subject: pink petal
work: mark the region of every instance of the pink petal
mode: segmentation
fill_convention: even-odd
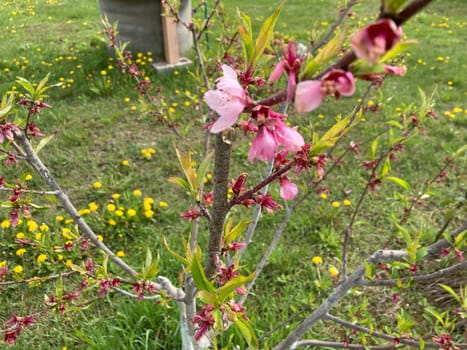
[[[284,62],[282,61],[280,61],[276,66],[269,78],[269,81],[273,82],[278,80],[284,71]]]
[[[252,163],[255,158],[264,161],[268,160],[273,159],[278,147],[276,140],[273,135],[267,128],[263,126],[259,130],[254,140],[253,141],[249,151],[249,159]]]
[[[289,127],[282,122],[283,121],[278,120],[275,125],[275,134],[277,142],[282,145],[285,151],[296,152],[300,151],[303,145],[305,144],[302,135],[297,132],[296,127],[294,128]]]
[[[406,66],[398,66],[384,65],[384,70],[389,74],[393,74],[401,76],[403,76],[405,75],[407,70]]]
[[[280,195],[282,199],[287,200],[292,200],[298,193],[298,187],[293,183],[288,180],[281,180],[280,183]]]
[[[336,83],[338,92],[342,95],[345,96],[352,96],[355,91],[355,80],[353,74],[349,72],[346,72],[342,77],[338,78],[337,82]]]
[[[304,112],[309,112],[317,108],[321,103],[324,97],[324,95],[321,89],[322,81],[314,80],[310,80],[306,81],[303,81],[297,84],[295,94],[295,104],[297,112],[301,113]]]

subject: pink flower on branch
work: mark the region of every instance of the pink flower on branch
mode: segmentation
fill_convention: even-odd
[[[333,69],[325,75],[321,81],[317,80],[309,80],[300,82],[297,86],[295,94],[295,106],[298,113],[309,112],[317,108],[321,103],[326,95],[334,95],[337,100],[341,95],[346,96],[351,96],[355,91],[355,80],[352,73],[337,69]]]
[[[363,28],[353,36],[350,42],[352,48],[356,56],[359,58],[365,59],[370,64],[376,64],[382,58],[384,54],[395,46],[402,36],[402,28],[397,26],[395,22],[389,19],[382,19]]]
[[[285,174],[279,181],[280,187],[280,195],[282,199],[287,200],[292,200],[298,193],[298,188],[294,183],[293,184]]]
[[[217,113],[219,117],[210,129],[211,133],[218,133],[227,129],[234,125],[236,123],[239,116],[243,111],[248,103],[248,97],[245,91],[238,81],[237,78],[237,73],[230,67],[226,65],[222,65],[224,76],[219,79],[217,83],[217,89],[207,91],[204,95],[204,99],[208,106]]]
[[[294,128],[289,127],[283,122],[284,116],[276,112],[265,106],[256,106],[252,113],[252,118],[258,121],[259,128],[255,138],[249,151],[249,159],[251,163],[255,158],[264,161],[273,159],[279,148],[281,146],[284,151],[294,152],[295,153],[301,150],[302,146],[305,144],[302,136],[297,132],[296,127]]]
[[[298,56],[298,49],[296,44],[292,42],[289,42],[287,50],[282,49],[284,60],[280,60],[279,62],[271,74],[269,81],[273,82],[278,80],[285,71],[288,76],[288,82],[286,92],[287,96],[286,98],[287,102],[292,102],[295,91],[296,85],[296,78],[300,72],[301,64],[304,58]]]

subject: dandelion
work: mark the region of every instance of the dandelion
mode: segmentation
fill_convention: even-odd
[[[35,234],[35,238],[37,241],[41,240],[42,236],[42,234],[43,233],[39,232]]]
[[[130,98],[129,97],[125,97],[124,100],[124,102],[129,103],[130,102]]]
[[[351,201],[347,199],[343,200],[343,205],[346,206],[350,206],[351,205]]]
[[[128,217],[132,217],[136,215],[136,210],[132,209],[128,209],[127,211],[127,215]]]
[[[4,220],[0,223],[0,227],[4,229],[6,229],[10,227],[11,225],[11,224],[10,220]]]
[[[339,271],[333,266],[329,267],[328,271],[331,276],[332,277],[334,278],[338,276],[339,275]]]
[[[19,239],[23,239],[25,236],[26,235],[22,232],[18,232],[16,235],[16,238]]]
[[[122,160],[121,165],[124,166],[129,166],[129,161],[125,159],[126,160]]]
[[[321,257],[319,256],[315,256],[312,258],[312,262],[316,265],[319,265],[323,263],[323,261]]]
[[[59,222],[64,220],[64,217],[60,215],[58,216],[56,216],[56,221],[60,221]]]
[[[154,216],[154,212],[151,210],[145,210],[144,214],[146,218],[150,218]]]
[[[62,254],[58,254],[57,256],[57,260],[60,261],[62,261],[64,257],[63,256]]]
[[[49,230],[49,226],[47,224],[43,223],[42,223],[39,228],[41,232],[48,232]]]
[[[14,273],[18,274],[22,272],[23,271],[23,267],[20,265],[16,265],[13,269]]]
[[[27,223],[27,225],[29,232],[33,232],[37,230],[38,229],[38,225],[35,221],[31,220],[28,220]]]
[[[65,225],[66,223],[67,225],[73,223],[73,219],[66,219],[65,221]]]
[[[98,181],[97,181],[93,183],[93,188],[98,189],[102,187],[102,183]]]
[[[25,180],[28,181],[32,180],[32,178],[33,178],[31,174],[27,174],[25,177]]]
[[[111,196],[114,200],[118,200],[121,196],[121,195],[117,193],[113,193],[115,194],[111,194],[113,195]]]
[[[133,195],[138,197],[142,195],[142,194],[141,190],[137,189],[133,191]]]
[[[37,258],[37,262],[40,264],[46,261],[47,259],[47,255],[45,254],[40,254]]]
[[[119,257],[124,257],[125,255],[124,251],[119,251],[115,254]]]
[[[97,239],[102,242],[104,239],[102,235],[97,235]]]
[[[137,106],[135,105],[133,105],[129,108],[133,111],[136,111],[137,110]]]
[[[336,208],[338,208],[340,205],[341,204],[337,201],[333,201],[331,205]]]
[[[115,213],[116,216],[119,217],[123,216],[123,214],[124,214],[122,210],[116,210]]]
[[[75,237],[71,234],[71,230],[69,228],[63,227],[61,232],[62,236],[66,239],[71,240],[75,239],[73,238]]]
[[[67,259],[65,263],[65,264],[67,267],[71,267],[73,264],[72,260],[71,259]]]
[[[78,212],[79,215],[83,216],[91,213],[90,209],[86,208],[84,209],[80,209]]]
[[[116,226],[117,223],[116,222],[114,219],[109,219],[107,223],[112,226]]]
[[[108,207],[106,207],[109,212],[112,212],[116,210],[116,206],[113,204],[111,203],[106,206]]]
[[[98,211],[96,210],[100,207],[94,202],[90,202],[88,206],[90,211],[93,212]]]
[[[107,71],[105,70],[101,70],[100,73],[102,76],[106,76],[107,75]]]
[[[159,204],[160,207],[168,207],[168,203],[164,202],[165,201],[160,201]]]
[[[17,250],[16,250],[15,254],[18,256],[22,256],[26,253],[26,249],[22,248],[21,248]]]
[[[323,193],[320,194],[320,198],[323,199],[327,199],[328,197],[328,195],[327,194],[323,192]]]

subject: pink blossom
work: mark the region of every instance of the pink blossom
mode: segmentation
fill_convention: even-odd
[[[287,93],[287,102],[292,102],[294,94],[296,87],[296,77],[300,70],[301,64],[304,58],[298,56],[298,48],[296,44],[292,42],[289,42],[287,49],[288,50],[282,49],[284,59],[279,61],[279,62],[271,74],[269,78],[270,81],[273,82],[279,79],[281,75],[285,72],[288,76]]]
[[[298,193],[298,187],[293,183],[289,180],[287,176],[285,176],[280,179],[279,184],[280,182],[280,195],[282,199],[287,200],[292,200]]]
[[[395,46],[402,36],[402,28],[397,26],[394,21],[387,19],[382,19],[363,28],[353,36],[350,42],[352,48],[358,58],[362,58],[368,61],[369,64],[375,64],[382,58],[385,53]]]
[[[405,75],[407,71],[407,67],[405,66],[398,66],[384,65],[383,67],[385,71],[389,74],[395,74],[393,75],[403,76]]]
[[[298,113],[309,112],[317,108],[321,103],[326,95],[334,95],[337,100],[341,95],[346,96],[351,96],[355,91],[355,80],[352,73],[341,70],[333,69],[324,76],[322,81],[314,80],[302,81],[297,86],[295,94],[295,105]]]
[[[298,152],[304,144],[304,138],[297,132],[296,128],[288,127],[283,121],[284,116],[275,112],[268,107],[264,106],[258,106],[253,110],[252,117],[254,119],[260,124],[255,138],[249,151],[249,159],[251,163],[255,158],[264,161],[273,159],[279,148],[281,146],[284,151],[294,152]]]
[[[249,151],[249,159],[251,163],[255,159],[266,161],[272,159],[277,151],[278,146],[273,134],[268,128],[264,127],[260,127],[253,141]]]
[[[220,117],[216,121],[212,126],[210,130],[213,133],[218,133],[229,128],[234,125],[247,104],[247,96],[244,90],[237,80],[237,73],[230,67],[226,65],[222,65],[222,68],[224,75],[217,83],[217,90],[209,90],[204,95],[204,99],[210,108],[217,112]]]

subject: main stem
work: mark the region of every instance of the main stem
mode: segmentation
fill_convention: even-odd
[[[205,271],[206,275],[210,277],[215,273],[221,249],[223,229],[225,218],[229,208],[228,197],[227,199],[231,156],[231,144],[224,142],[222,134],[217,134],[215,140],[215,155],[214,162],[213,185],[213,205],[209,227],[208,260]]]

